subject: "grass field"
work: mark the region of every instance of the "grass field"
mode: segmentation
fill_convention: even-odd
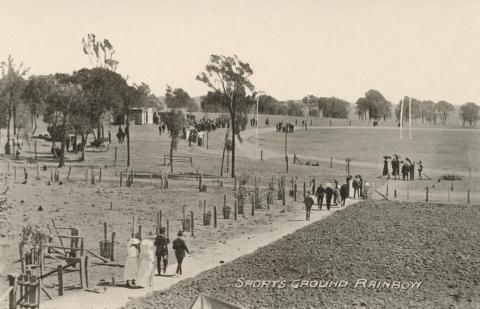
[[[436,204],[376,202],[362,202],[312,225],[306,227],[270,245],[260,248],[254,253],[179,283],[168,290],[155,292],[147,297],[132,301],[124,307],[130,309],[165,308],[188,308],[199,293],[204,293],[251,308],[408,308],[477,308],[480,304],[480,245],[478,241],[480,213],[479,207],[461,205],[451,206]],[[342,280],[349,283],[344,287],[337,287],[331,283],[329,287],[316,287],[315,282],[338,282]],[[252,284],[245,286],[247,281],[270,281],[269,286],[256,287]],[[272,280],[286,281],[285,286],[272,286]],[[313,282],[311,287],[297,286],[303,280]],[[363,279],[376,282],[371,286],[361,284]],[[408,283],[402,287],[394,287],[393,282]],[[412,282],[422,282],[418,288],[413,288]]]

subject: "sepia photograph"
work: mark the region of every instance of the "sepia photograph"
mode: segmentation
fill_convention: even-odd
[[[480,0],[409,0],[201,0],[0,0],[0,172],[0,309],[186,309],[463,308],[480,309],[480,129]]]

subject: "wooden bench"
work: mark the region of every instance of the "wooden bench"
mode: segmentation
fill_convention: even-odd
[[[192,167],[193,165],[193,158],[190,156],[172,156],[172,161],[175,162],[190,163]],[[168,164],[167,163],[167,161],[170,162],[170,156],[168,155],[164,155],[164,165]]]

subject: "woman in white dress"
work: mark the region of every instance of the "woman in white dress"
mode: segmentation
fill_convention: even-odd
[[[138,271],[136,278],[136,282],[137,286],[145,287],[152,286],[153,282],[153,278],[155,267],[155,250],[154,241],[151,239],[143,239],[140,244],[139,266]]]
[[[132,283],[132,285],[135,285],[135,279],[137,275],[138,269],[138,245],[140,244],[140,240],[134,237],[130,239],[127,243],[127,258],[125,263],[124,274],[124,280],[126,281],[126,285],[130,287],[130,280]]]

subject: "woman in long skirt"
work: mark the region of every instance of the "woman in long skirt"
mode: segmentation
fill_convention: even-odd
[[[136,238],[131,238],[127,243],[127,258],[125,263],[124,274],[124,280],[126,281],[126,285],[130,287],[130,280],[132,283],[132,285],[135,285],[135,277],[137,276],[138,268],[138,245],[140,244],[140,240]]]
[[[136,277],[136,282],[137,286],[145,287],[152,286],[153,282],[153,278],[155,267],[155,250],[154,241],[151,239],[143,239],[140,244],[139,266],[138,273]]]

